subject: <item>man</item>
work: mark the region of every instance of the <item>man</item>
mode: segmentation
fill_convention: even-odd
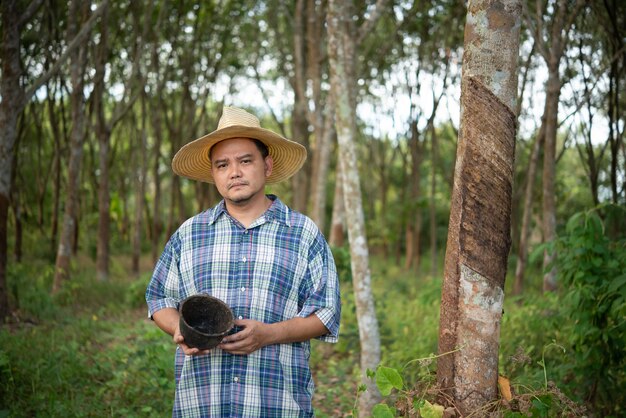
[[[297,417],[312,416],[313,383],[309,367],[310,339],[317,338],[329,342],[337,342],[340,313],[340,300],[337,273],[329,246],[313,222],[305,216],[290,209],[275,196],[265,194],[265,185],[285,180],[301,168],[306,158],[304,147],[260,126],[259,119],[241,109],[225,106],[217,130],[186,145],[174,156],[172,169],[178,175],[215,184],[223,199],[218,205],[187,220],[170,238],[156,266],[146,293],[149,315],[161,329],[171,335],[178,346],[175,358],[176,392],[173,413],[175,417]],[[179,330],[178,304],[185,298],[196,293],[206,293],[225,301],[235,315],[235,332],[229,335],[213,350],[200,350],[187,346]]]

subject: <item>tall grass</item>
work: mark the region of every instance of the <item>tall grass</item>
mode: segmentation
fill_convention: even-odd
[[[127,275],[124,260],[116,259],[111,281],[97,282],[92,262],[87,258],[79,259],[71,279],[59,294],[50,297],[52,270],[47,261],[35,260],[9,266],[9,283],[12,305],[19,309],[9,325],[0,329],[0,416],[23,417],[170,416],[174,393],[173,368],[173,345],[170,338],[147,319],[143,296],[150,272],[135,279]],[[532,393],[536,390],[556,387],[567,395],[553,401],[557,403],[569,397],[581,403],[585,401],[577,384],[583,379],[572,374],[577,370],[588,370],[593,364],[584,364],[583,353],[572,344],[573,327],[560,294],[542,294],[533,290],[542,277],[537,270],[527,293],[517,298],[506,298],[501,330],[500,373],[510,379],[515,391]],[[408,391],[433,385],[437,362],[431,358],[437,349],[441,277],[430,277],[427,265],[417,270],[406,271],[390,260],[374,257],[371,261],[372,284],[380,330],[382,353],[381,365],[398,370]],[[329,344],[313,341],[311,363],[317,388],[314,400],[317,415],[321,417],[349,416],[354,406],[360,381],[358,328],[351,282],[346,272],[349,259],[339,256],[339,270],[344,272],[341,284],[343,306],[339,343]],[[564,409],[548,405],[551,399],[536,397],[529,400],[538,416],[553,416]],[[391,407],[395,400],[393,393],[386,401]],[[625,400],[624,394],[616,394],[612,399]]]

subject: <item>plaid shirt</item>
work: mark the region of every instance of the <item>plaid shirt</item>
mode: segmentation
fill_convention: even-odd
[[[307,217],[290,209],[274,196],[268,196],[274,201],[270,208],[247,229],[228,214],[223,201],[216,206],[189,219],[170,238],[156,266],[146,293],[149,315],[167,307],[176,308],[184,298],[197,293],[207,293],[226,302],[236,317],[271,323],[316,314],[330,332],[318,339],[329,342],[337,342],[340,313],[340,299],[337,274],[330,248],[314,223]],[[314,386],[309,366],[310,342],[270,345],[248,355],[233,355],[216,348],[201,356],[185,356],[181,349],[177,349],[175,359],[176,392],[173,413],[174,417],[291,417],[314,416],[311,402]]]

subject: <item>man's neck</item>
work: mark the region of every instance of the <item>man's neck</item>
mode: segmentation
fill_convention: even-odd
[[[242,224],[246,229],[267,210],[271,206],[272,202],[267,196],[263,195],[258,198],[249,201],[237,203],[231,201],[225,200],[226,209],[231,216]]]

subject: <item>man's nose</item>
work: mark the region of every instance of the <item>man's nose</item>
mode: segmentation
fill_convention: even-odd
[[[230,178],[237,178],[241,176],[241,173],[240,164],[236,163],[234,163],[230,165],[230,170],[231,168],[229,175]]]

